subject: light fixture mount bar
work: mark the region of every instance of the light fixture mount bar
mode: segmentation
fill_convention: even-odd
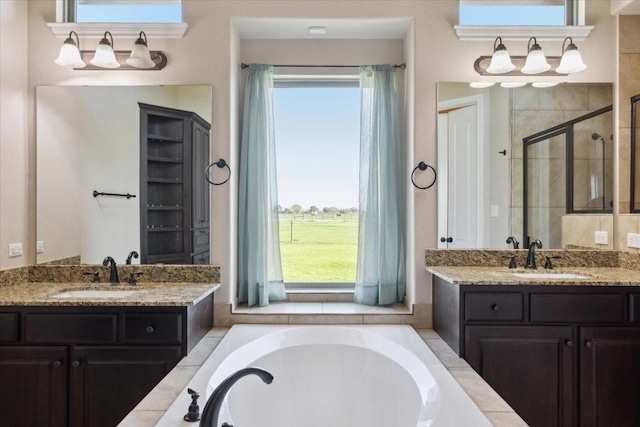
[[[512,71],[499,74],[492,74],[485,71],[489,67],[492,57],[493,56],[480,56],[474,63],[474,69],[479,75],[496,77],[503,76],[520,76],[524,77],[541,76],[566,76],[569,74],[559,73],[554,70],[559,66],[561,58],[560,56],[546,56],[547,62],[551,65],[551,69],[542,73],[532,74],[525,74],[520,71],[524,65],[527,57],[525,56],[510,56],[512,63],[517,67]]]
[[[167,57],[162,51],[150,51],[152,61],[156,64],[155,67],[146,69],[133,67],[127,64],[126,60],[131,55],[131,51],[126,51],[120,50],[114,51],[117,61],[122,65],[118,68],[110,69],[94,66],[89,63],[88,59],[92,57],[95,51],[81,50],[80,53],[82,58],[87,62],[87,66],[83,68],[74,68],[75,70],[112,71],[145,71],[162,70],[167,64]]]

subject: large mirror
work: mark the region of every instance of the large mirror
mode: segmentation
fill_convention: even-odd
[[[208,86],[126,86],[117,87],[43,86],[36,89],[37,117],[37,263],[99,264],[107,256],[112,256],[118,264],[123,264],[131,251],[140,252],[140,129],[141,117],[139,103],[194,112],[211,123],[212,88]],[[135,195],[137,197],[93,197],[93,191],[108,193]],[[133,258],[131,263],[137,263],[140,259]]]
[[[521,249],[534,239],[541,240],[545,248],[565,248],[613,249],[613,118],[613,85],[608,83],[561,84],[550,87],[535,87],[530,84],[514,88],[505,88],[498,84],[483,88],[473,88],[467,83],[438,83],[438,234],[440,248],[513,248],[506,238],[513,236]]]

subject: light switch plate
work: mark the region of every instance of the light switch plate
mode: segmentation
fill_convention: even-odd
[[[596,244],[607,245],[608,243],[608,233],[605,231],[595,231],[595,242]]]
[[[10,244],[9,247],[9,252],[8,256],[11,257],[15,257],[22,256],[23,254],[23,247],[22,243],[16,243],[14,244]]]
[[[36,246],[36,251],[39,255],[40,254],[44,252],[44,241],[37,241]]]

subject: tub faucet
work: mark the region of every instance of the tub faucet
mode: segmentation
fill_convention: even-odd
[[[115,260],[110,256],[107,256],[103,261],[103,266],[110,266],[110,278],[109,280],[111,284],[115,284],[119,283],[119,281],[117,269]]]
[[[539,250],[543,246],[541,241],[537,239],[530,243],[527,257],[526,262],[525,268],[530,269],[536,269],[537,267],[535,261],[535,250],[536,246]]]
[[[218,427],[218,420],[221,406],[226,395],[230,389],[238,380],[247,375],[254,374],[260,377],[266,384],[270,384],[273,380],[273,376],[268,372],[259,368],[254,368],[250,367],[241,369],[228,377],[216,388],[206,403],[201,415],[199,426],[202,427]],[[233,427],[226,423],[225,423],[226,426]]]

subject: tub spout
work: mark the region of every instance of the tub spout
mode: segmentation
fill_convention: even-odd
[[[202,412],[199,427],[218,427],[218,420],[221,406],[226,395],[230,389],[238,380],[247,375],[254,374],[260,377],[266,384],[270,384],[273,380],[273,376],[268,372],[263,369],[250,367],[241,369],[228,377],[216,388],[207,402]],[[225,423],[226,426],[232,427],[227,424]]]

